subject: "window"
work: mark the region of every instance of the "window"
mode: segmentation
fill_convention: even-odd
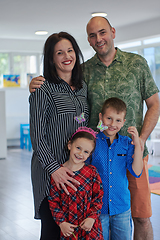
[[[32,55],[28,56],[29,55],[14,55],[13,58],[12,74],[20,74],[21,87],[27,87],[30,81],[30,77],[31,78],[35,76],[37,72],[36,61],[36,56]]]
[[[160,46],[159,46],[155,48],[155,77],[157,85],[160,91]]]
[[[156,84],[160,90],[160,47],[151,47],[149,48],[144,48],[144,54],[143,54],[148,63],[149,66]]]
[[[2,89],[3,85],[3,75],[6,74],[16,74],[20,75],[20,83],[21,87],[28,87],[28,85],[30,81],[33,77],[38,76],[40,73],[40,54],[34,54],[16,53],[0,53],[0,86]]]
[[[3,85],[3,74],[9,74],[9,55],[6,53],[0,53],[0,87],[4,86]]]

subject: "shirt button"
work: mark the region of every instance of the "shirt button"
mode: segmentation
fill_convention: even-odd
[[[109,173],[112,174],[112,172]]]
[[[110,198],[110,203],[112,201]]]
[[[109,149],[111,150],[111,146]]]
[[[112,188],[112,186],[109,187]]]
[[[110,159],[109,161],[111,162],[113,160]]]

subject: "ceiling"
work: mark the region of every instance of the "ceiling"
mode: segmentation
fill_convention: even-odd
[[[108,13],[107,17],[111,23],[115,28],[119,28],[158,18],[160,17],[160,0],[151,0],[153,1],[145,0],[136,0],[132,1],[126,0],[114,0],[110,1],[104,0],[70,0],[66,1],[62,0],[44,0],[0,0],[0,39],[14,39],[37,40],[45,40],[52,32],[66,31],[72,34],[79,42],[82,39],[86,38],[86,31],[85,33],[86,24],[91,17],[91,12],[96,12],[103,11]],[[48,35],[46,36],[36,36],[35,33],[36,30],[48,30]]]

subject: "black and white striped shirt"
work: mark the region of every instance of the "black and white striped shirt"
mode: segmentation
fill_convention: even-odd
[[[89,114],[87,102],[87,86],[85,82],[83,82],[83,88],[79,90],[72,91],[69,85],[64,81],[58,84],[50,83],[46,80],[42,86],[33,93],[31,94],[29,99],[30,105],[30,132],[32,145],[33,149],[33,153],[31,167],[31,172],[35,209],[35,218],[39,218],[39,208],[41,203],[45,197],[49,195],[50,179],[50,174],[55,171],[60,167],[60,164],[64,163],[68,158],[67,142],[71,136],[75,131],[78,127],[87,125],[88,123]],[[78,116],[84,111],[86,121],[79,124],[73,117]]]

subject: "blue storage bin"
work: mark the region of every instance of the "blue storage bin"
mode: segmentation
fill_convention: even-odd
[[[20,148],[23,149],[24,149],[24,147],[30,151],[31,151],[32,147],[30,136],[30,129],[29,124],[20,124]]]

